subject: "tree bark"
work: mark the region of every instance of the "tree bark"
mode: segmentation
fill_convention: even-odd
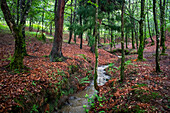
[[[55,62],[59,61],[63,61],[65,59],[62,53],[62,49],[63,33],[63,26],[64,16],[65,0],[58,0],[58,4],[57,13],[55,15],[55,32],[53,45],[50,55],[50,61]],[[57,2],[57,0],[54,1]]]
[[[83,41],[83,33],[81,33],[80,36],[80,49],[82,49]],[[80,26],[82,26],[82,17],[80,13]]]
[[[71,11],[70,24],[71,27],[70,28],[69,39],[68,44],[72,43],[71,42],[73,29],[72,31],[72,21],[73,23],[72,19],[73,21],[72,16],[72,6],[73,0],[71,0]]]
[[[148,12],[150,11],[147,11],[147,15],[148,27],[149,35],[152,42],[151,45],[154,45],[155,42],[154,41],[151,34],[150,26],[149,17],[149,13]]]
[[[128,41],[127,40],[128,36],[128,32],[126,32],[125,41],[126,39],[126,49],[128,49]]]
[[[23,8],[24,10],[20,13],[23,13],[19,16],[23,18],[20,19],[20,24],[17,19],[17,23],[19,24],[16,24],[14,18],[12,16],[8,6],[6,0],[2,0],[0,3],[1,3],[1,9],[4,15],[5,19],[6,22],[9,27],[11,32],[15,39],[15,47],[14,54],[11,61],[9,65],[10,69],[13,70],[18,69],[16,70],[22,71],[22,68],[23,70],[25,66],[24,66],[23,62],[25,51],[26,50],[25,47],[26,47],[25,40],[23,35],[22,30],[24,27],[25,23],[28,13],[28,11],[30,7],[31,1],[29,0],[27,2]],[[18,20],[18,17],[17,18]]]
[[[160,17],[160,21],[161,25],[160,23],[161,37],[161,41],[160,46],[162,46],[162,53],[160,54],[165,54],[165,48],[166,50],[165,45],[165,0],[163,0],[163,2],[162,4],[162,0],[160,0],[160,14],[161,12]]]
[[[124,5],[125,1],[124,0],[122,1],[122,5],[121,12],[122,10],[121,19],[121,46],[122,52],[121,65],[121,70],[120,77],[120,81],[123,82],[124,78],[124,70],[125,60],[124,62],[125,58],[124,47]]]
[[[134,31],[133,27],[131,31],[132,35],[132,49],[135,49],[135,44],[134,46],[135,41],[134,36]],[[133,26],[133,21],[132,24]]]
[[[143,22],[145,17],[144,12],[145,0],[141,0],[141,18],[139,23],[140,25],[139,32],[140,30],[140,35],[139,40],[140,38],[140,43],[138,51],[138,58],[139,60],[143,60],[143,56],[144,44],[143,30]]]
[[[52,31],[53,27],[52,26],[52,21],[50,24],[50,36],[52,36]]]
[[[76,17],[76,10],[77,0],[75,0],[74,10],[74,14],[73,23],[75,23],[76,19],[75,21]],[[74,29],[74,41],[76,44],[76,34]]]
[[[156,72],[160,72],[159,58],[159,50],[158,52],[159,46],[159,36],[158,25],[157,21],[156,8],[156,0],[153,0],[153,9],[154,21],[155,25],[156,37],[156,59],[155,57],[156,65]]]
[[[98,75],[97,71],[98,67],[98,30],[97,32],[98,28],[97,30],[98,25],[97,21],[98,17],[98,8],[96,5],[96,9],[95,20],[95,67],[94,80],[94,88],[98,91],[99,91],[99,87],[97,83],[97,79]],[[96,4],[98,5],[98,0],[96,0]]]

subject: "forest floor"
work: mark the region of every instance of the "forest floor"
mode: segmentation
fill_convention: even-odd
[[[136,54],[127,55],[125,58],[125,79],[123,83],[119,83],[120,77],[120,67],[121,59],[119,59],[112,64],[106,69],[107,73],[107,74],[111,76],[111,78],[104,86],[100,87],[99,97],[95,100],[95,104],[91,103],[92,107],[89,112],[92,113],[97,111],[98,112],[106,112],[110,113],[117,112],[164,112],[170,112],[170,57],[170,33],[167,33],[166,44],[167,49],[166,50],[166,54],[168,55],[161,55],[159,59],[160,61],[160,67],[162,72],[158,73],[156,73],[156,71],[155,66],[156,68],[155,59],[155,54],[156,46],[151,46],[151,42],[150,39],[147,39],[148,43],[145,48],[144,52],[144,56],[145,60],[143,61],[138,61],[137,58],[138,55]],[[156,36],[152,37],[156,43]],[[120,55],[122,54],[121,53],[115,53],[113,54]],[[129,45],[129,49],[133,46]]]
[[[63,55],[68,59],[62,62],[50,62],[48,55],[50,54],[52,47],[52,42],[48,39],[44,42],[36,39],[34,35],[27,35],[26,40],[27,48],[27,52],[29,55],[24,58],[24,65],[28,67],[27,72],[20,73],[16,70],[11,72],[4,66],[8,65],[11,59],[14,52],[14,39],[11,34],[1,29],[0,30],[0,98],[0,112],[6,112],[11,110],[16,112],[25,112],[28,110],[34,112],[38,110],[41,111],[48,111],[57,105],[47,104],[58,97],[58,103],[62,103],[61,100],[68,95],[84,89],[90,83],[81,81],[82,78],[87,78],[83,80],[90,81],[93,77],[93,70],[95,62],[95,54],[90,52],[90,47],[83,45],[83,49],[79,49],[79,39],[77,40],[77,44],[72,43],[70,44],[63,42],[63,49],[62,47]],[[123,83],[119,83],[120,69],[120,59],[117,57],[122,54],[118,53],[112,54],[102,49],[99,49],[99,65],[105,65],[109,64],[111,66],[107,69],[107,73],[112,77],[105,85],[100,87],[100,96],[95,100],[95,104],[92,103],[92,107],[89,112],[132,112],[154,112],[158,111],[165,112],[169,112],[170,108],[170,93],[169,89],[170,83],[170,72],[169,68],[170,68],[169,62],[170,58],[170,35],[167,34],[166,48],[167,46],[166,53],[169,55],[160,56],[160,65],[162,72],[160,73],[155,73],[155,46],[150,46],[151,43],[148,38],[149,43],[146,46],[144,52],[144,58],[146,58],[146,61],[137,61],[137,54],[127,55],[126,60],[125,80]],[[63,38],[67,40],[68,35],[66,33]],[[38,107],[43,105],[43,108]],[[131,48],[131,45],[128,46]],[[155,35],[153,38],[155,39]]]
[[[83,45],[83,49],[80,49],[79,44],[68,44],[64,42],[63,43],[62,51],[67,60],[60,62],[50,62],[48,55],[50,54],[52,47],[52,42],[48,39],[44,42],[36,39],[34,35],[27,34],[26,39],[26,44],[27,52],[30,56],[25,56],[24,61],[24,65],[28,67],[27,72],[20,73],[17,69],[12,72],[5,67],[9,64],[13,54],[14,54],[14,39],[12,35],[4,29],[0,29],[0,101],[0,112],[5,112],[9,111],[18,112],[28,112],[32,111],[33,112],[37,110],[41,111],[48,111],[52,109],[56,106],[60,106],[62,105],[52,103],[54,104],[54,106],[47,104],[56,98],[61,99],[61,101],[59,100],[58,99],[58,103],[62,103],[62,99],[68,97],[67,95],[71,94],[83,89],[89,85],[90,85],[88,81],[93,78],[93,69],[95,62],[95,54],[90,52],[90,47]],[[99,49],[99,65],[108,64],[119,58],[109,53],[102,49]],[[43,105],[43,108],[38,107]],[[84,82],[80,80],[83,78]]]

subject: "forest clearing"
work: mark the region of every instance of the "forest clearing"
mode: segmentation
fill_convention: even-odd
[[[170,33],[169,2],[165,0],[156,1],[156,0],[74,0],[38,0],[34,1],[28,0],[1,0],[0,3],[0,83],[0,112],[5,113],[96,113],[122,113],[126,112],[131,113],[156,112],[170,112],[170,93],[169,89],[170,85]]]

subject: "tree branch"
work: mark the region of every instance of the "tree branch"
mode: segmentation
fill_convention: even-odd
[[[8,6],[6,0],[1,0],[0,4],[1,2],[0,6],[1,4],[1,9],[4,15],[4,17],[6,21],[6,22],[10,29],[13,34],[13,30],[12,29],[17,26],[16,25],[14,18],[12,16]]]
[[[24,24],[28,14],[29,8],[30,10],[31,2],[33,1],[29,0],[28,0],[25,7],[24,13],[22,15],[20,23],[21,25]]]

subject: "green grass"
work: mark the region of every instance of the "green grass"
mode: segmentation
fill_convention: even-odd
[[[2,32],[3,33],[10,33],[9,27],[5,24],[7,23],[1,22],[0,23],[0,29]]]
[[[170,32],[170,23],[168,23],[167,26],[168,32]]]

